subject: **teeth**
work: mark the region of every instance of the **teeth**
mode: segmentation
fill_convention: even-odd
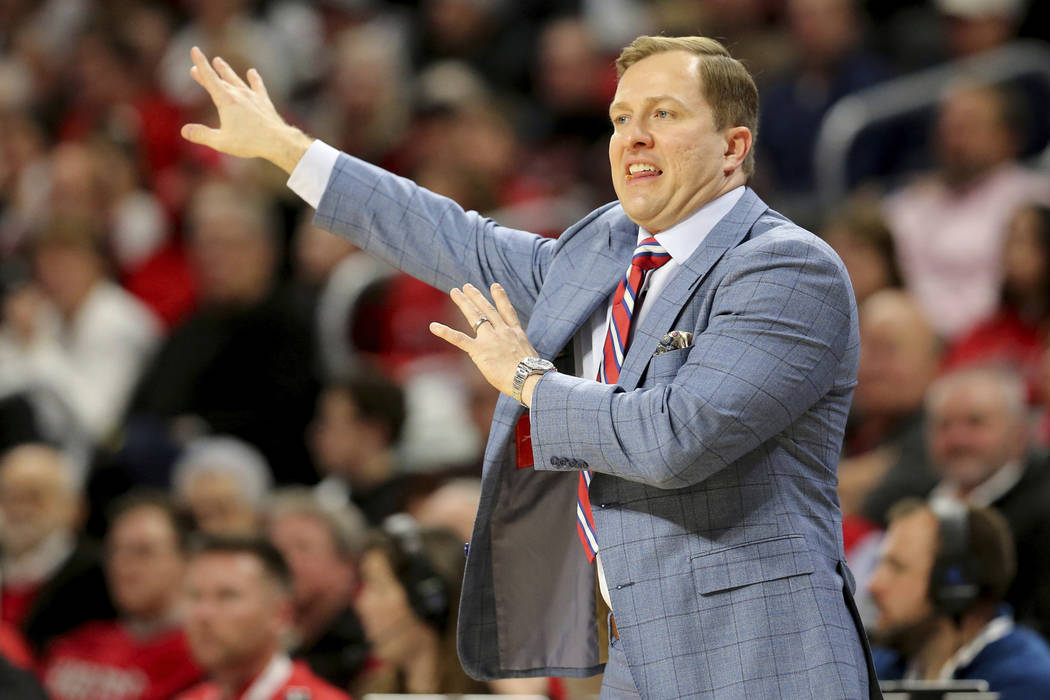
[[[629,173],[634,174],[647,171],[656,172],[657,170],[655,167],[649,164],[643,164],[637,163],[629,166]]]

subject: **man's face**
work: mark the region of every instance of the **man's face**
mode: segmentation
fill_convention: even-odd
[[[269,528],[270,539],[284,556],[292,572],[294,580],[294,591],[297,604],[309,602],[318,596],[330,590],[347,591],[353,588],[354,574],[352,565],[337,550],[332,534],[324,523],[315,517],[302,513],[292,513],[275,518]]]
[[[941,106],[936,127],[936,142],[944,176],[950,184],[962,185],[983,174],[1013,155],[1015,149],[1012,135],[1003,120],[996,96],[988,90],[976,89],[963,89],[949,96]]]
[[[728,147],[727,130],[716,130],[712,109],[702,94],[699,67],[701,58],[685,51],[671,51],[653,55],[639,61],[626,70],[620,80],[610,111],[614,129],[609,148],[612,181],[619,200],[630,218],[651,233],[663,231],[682,220],[719,194],[728,181],[726,174]]]
[[[311,427],[310,442],[315,461],[324,473],[350,477],[358,470],[358,466],[366,460],[372,444],[368,437],[356,406],[346,393],[337,389],[328,389],[322,393],[318,401],[316,415]]]
[[[890,526],[883,541],[880,559],[868,585],[870,593],[878,611],[876,626],[879,637],[892,640],[901,631],[913,629],[933,614],[933,608],[928,596],[929,579],[934,559],[937,533],[937,520],[928,510],[921,510],[895,520]]]
[[[185,629],[194,655],[200,664],[212,673],[268,657],[279,647],[280,638],[290,618],[290,608],[287,596],[276,581],[267,575],[260,561],[252,554],[237,552],[213,552],[199,555],[192,559],[187,568],[185,590]]]
[[[1022,457],[1027,446],[1026,433],[1023,418],[1011,411],[1002,393],[989,378],[974,377],[946,387],[943,393],[931,404],[928,417],[928,445],[937,471],[944,478],[968,490],[979,485],[1010,461]]]
[[[256,531],[256,515],[252,504],[246,500],[234,478],[224,473],[216,471],[201,471],[189,480],[181,497],[185,505],[190,511],[198,528],[203,532],[210,534],[245,534]]]
[[[156,507],[143,506],[124,513],[112,526],[107,537],[107,554],[106,567],[109,586],[118,608],[126,615],[148,617],[164,616],[175,602],[181,586],[184,562],[173,526],[165,513]]]
[[[49,448],[28,446],[12,450],[0,466],[0,545],[5,553],[18,556],[34,549],[53,533],[73,530],[77,507],[77,498],[70,488],[65,467]]]

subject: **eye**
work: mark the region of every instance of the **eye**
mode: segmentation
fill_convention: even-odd
[[[626,124],[628,119],[627,115],[618,115],[611,118],[614,125],[618,126]]]
[[[659,119],[667,119],[672,116],[670,112],[666,110],[657,110],[654,114],[655,117]]]

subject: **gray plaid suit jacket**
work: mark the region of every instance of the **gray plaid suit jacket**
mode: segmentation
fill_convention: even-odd
[[[853,580],[844,563],[836,467],[856,373],[859,342],[852,290],[842,263],[824,243],[771,210],[750,189],[654,298],[636,330],[615,387],[563,373],[547,373],[536,385],[530,419],[536,469],[516,469],[514,428],[524,408],[501,396],[486,449],[481,502],[468,555],[459,619],[459,651],[465,669],[477,678],[594,674],[600,671],[593,568],[585,559],[575,531],[577,471],[595,471],[589,495],[620,637],[637,687],[644,698],[859,698],[879,695],[869,683],[870,654],[851,599]],[[505,287],[540,355],[555,359],[598,306],[607,303],[635,248],[637,229],[615,202],[598,209],[554,240],[504,227],[373,166],[344,155],[337,162],[315,222],[441,290],[470,282],[483,289],[496,280]],[[695,333],[692,346],[652,356],[662,335],[675,328]]]

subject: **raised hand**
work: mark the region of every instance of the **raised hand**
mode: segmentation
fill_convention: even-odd
[[[489,383],[503,393],[512,396],[512,383],[515,372],[520,361],[527,357],[534,357],[539,354],[529,342],[505,291],[499,284],[493,284],[490,291],[495,304],[489,302],[482,292],[472,285],[467,284],[461,289],[453,289],[450,293],[451,298],[475,330],[474,337],[436,322],[430,324],[431,332],[467,353]],[[530,391],[522,393],[523,402],[528,404],[527,396],[531,396],[531,386],[527,385]]]
[[[249,158],[258,157],[266,159],[290,173],[313,141],[301,131],[287,124],[274,107],[261,77],[254,68],[247,70],[245,82],[221,57],[215,57],[211,63],[198,47],[193,47],[191,54],[193,65],[190,71],[191,77],[207,91],[217,109],[220,123],[219,128],[212,128],[199,124],[185,124],[180,133],[188,140],[234,156]]]

